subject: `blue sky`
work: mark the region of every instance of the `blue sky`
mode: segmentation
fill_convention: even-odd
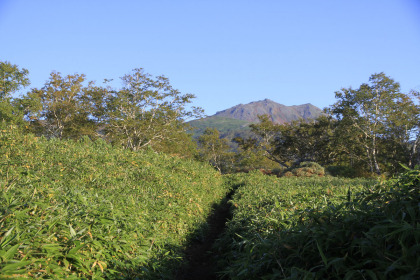
[[[105,78],[119,81],[119,77],[129,73],[132,69],[142,67],[150,74],[167,76],[174,87],[185,93],[195,93],[194,105],[203,107],[208,115],[241,103],[247,103],[268,98],[286,105],[310,103],[324,109],[335,102],[334,92],[344,87],[357,87],[368,80],[372,73],[384,72],[400,83],[404,93],[412,89],[420,90],[420,0],[313,0],[301,1],[261,0],[257,1],[215,0],[210,1],[198,0],[113,1],[77,0],[68,1],[30,0],[0,0],[0,60],[7,61],[30,70],[31,87],[41,88],[53,70],[63,74],[84,73],[88,79],[101,83]]]

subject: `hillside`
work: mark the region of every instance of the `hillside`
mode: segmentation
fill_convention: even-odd
[[[201,119],[188,122],[194,128],[193,132],[193,136],[196,138],[204,132],[206,128],[216,128],[220,133],[222,137],[232,138],[232,136],[238,136],[250,131],[249,125],[253,122],[235,119],[216,116],[212,116]]]

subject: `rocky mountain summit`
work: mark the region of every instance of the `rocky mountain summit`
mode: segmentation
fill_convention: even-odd
[[[225,110],[217,112],[216,114],[210,117],[219,117],[228,118],[246,121],[253,123],[258,122],[258,115],[269,115],[273,122],[282,124],[301,119],[305,119],[305,120],[319,117],[322,113],[321,109],[309,103],[300,105],[288,106],[277,103],[269,99],[263,99],[265,100],[252,102],[244,105],[240,104]]]

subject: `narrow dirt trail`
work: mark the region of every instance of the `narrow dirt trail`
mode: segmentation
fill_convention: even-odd
[[[207,221],[209,229],[203,240],[195,240],[190,243],[185,252],[187,261],[185,265],[181,267],[175,279],[179,280],[183,279],[188,280],[210,280],[218,279],[215,269],[214,256],[211,251],[213,245],[215,241],[221,234],[224,231],[227,220],[231,218],[230,207],[228,202],[233,194],[233,190],[224,198],[220,204],[215,207],[212,215],[208,217]]]

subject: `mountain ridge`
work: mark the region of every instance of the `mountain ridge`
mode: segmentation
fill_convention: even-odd
[[[298,105],[287,106],[268,99],[258,101],[254,101],[246,104],[239,104],[224,110],[219,111],[212,115],[201,119],[190,121],[189,124],[194,128],[193,133],[195,138],[203,133],[206,128],[215,128],[220,132],[222,137],[226,137],[231,138],[249,133],[250,130],[249,125],[253,123],[259,123],[258,115],[269,115],[272,121],[280,124],[289,123],[298,119],[308,120],[312,118],[316,118],[323,114],[322,110],[315,106],[309,103]]]
[[[322,114],[322,110],[315,106],[309,103],[298,105],[287,106],[273,101],[269,99],[263,99],[265,100],[255,101],[245,104],[239,104],[227,109],[217,112],[212,116],[207,118],[216,117],[221,117],[247,121],[254,123],[258,121],[258,115],[269,115],[271,119],[274,123],[284,124],[296,120],[302,119],[306,120],[312,118],[317,118]]]

